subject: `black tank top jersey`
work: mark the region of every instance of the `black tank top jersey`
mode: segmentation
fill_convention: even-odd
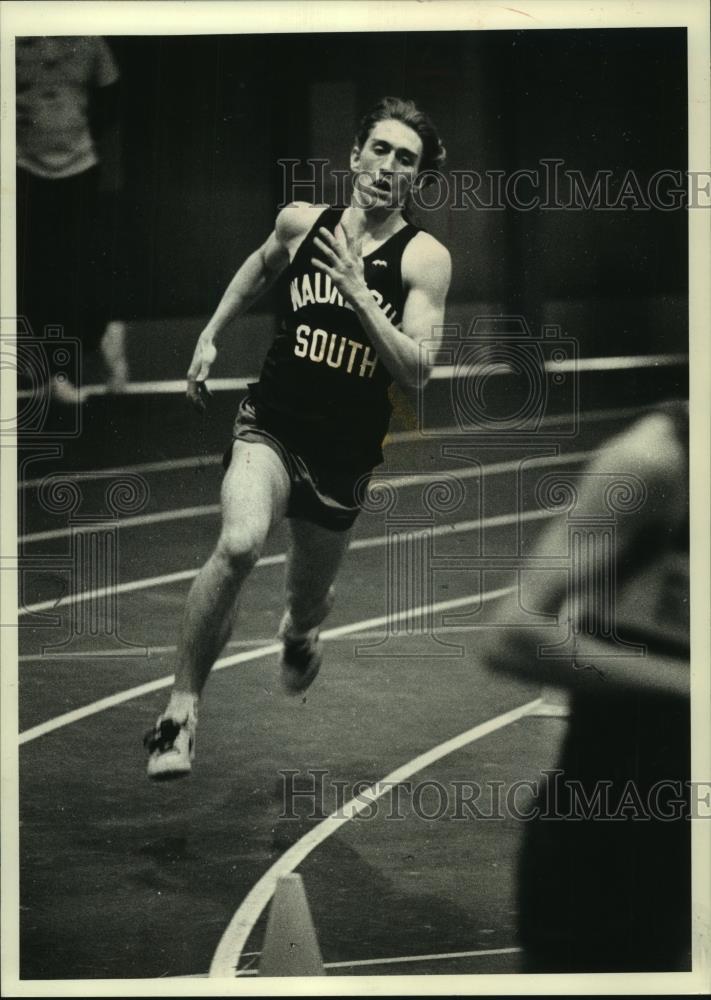
[[[365,469],[382,461],[381,445],[392,413],[387,391],[393,379],[377,355],[351,306],[344,300],[328,275],[311,264],[311,258],[324,258],[313,242],[321,226],[333,232],[344,210],[328,207],[319,217],[299,247],[286,272],[282,285],[280,307],[281,325],[264,361],[259,383],[249,387],[261,422],[274,428],[287,444],[307,456],[317,456],[335,464]],[[409,223],[364,259],[364,278],[380,309],[396,327],[401,324],[405,298],[401,269],[403,250],[419,230]]]

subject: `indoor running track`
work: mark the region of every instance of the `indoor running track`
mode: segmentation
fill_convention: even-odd
[[[510,816],[494,818],[493,789],[536,778],[554,763],[566,720],[525,714],[541,693],[534,686],[488,673],[477,658],[477,629],[488,620],[496,603],[487,597],[512,585],[512,569],[472,570],[465,557],[524,554],[549,515],[535,504],[535,483],[549,470],[574,468],[591,449],[633,417],[632,409],[589,413],[580,435],[555,448],[485,449],[480,473],[469,452],[444,458],[441,441],[400,431],[390,443],[382,470],[398,493],[397,515],[427,521],[421,473],[454,472],[465,491],[456,503],[445,495],[434,523],[434,556],[443,563],[428,588],[414,573],[391,608],[390,632],[382,622],[388,609],[387,562],[397,514],[383,511],[362,514],[340,577],[337,604],[326,625],[326,654],[321,674],[307,694],[294,700],[280,692],[274,636],[282,609],[284,530],[277,530],[245,590],[238,626],[203,696],[194,775],[184,781],[154,785],[145,780],[142,736],[164,704],[180,615],[192,576],[208,555],[218,530],[219,453],[190,454],[182,440],[167,453],[158,413],[138,444],[125,441],[125,453],[160,455],[158,460],[112,466],[142,477],[147,499],[139,513],[126,514],[118,531],[118,626],[110,635],[101,600],[66,597],[71,582],[61,560],[71,545],[67,515],[43,509],[35,481],[22,488],[24,556],[58,557],[54,568],[25,572],[20,639],[21,973],[22,979],[158,977],[207,974],[214,962],[237,962],[245,975],[257,968],[274,874],[289,869],[302,874],[326,967],[331,974],[513,973],[521,968],[516,926],[515,863],[524,825]],[[322,822],[337,806],[396,771],[398,798],[387,791],[347,821]],[[107,478],[82,477],[82,511],[100,510]],[[87,468],[109,469],[121,450],[85,460]],[[484,788],[476,817],[463,804],[475,783]],[[406,617],[408,603],[431,615],[435,642],[418,616]],[[59,658],[74,617],[85,633]],[[42,462],[26,467],[25,478],[42,480]],[[100,574],[79,589],[103,586]],[[515,511],[518,482],[523,515]]]

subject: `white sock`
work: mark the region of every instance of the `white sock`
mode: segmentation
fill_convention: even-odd
[[[298,641],[313,638],[319,630],[318,625],[299,630],[296,626],[290,613],[288,610],[284,613],[279,630],[279,639],[291,641]]]
[[[171,695],[164,715],[178,721],[182,721],[188,718],[197,719],[199,696],[191,692],[172,691]]]

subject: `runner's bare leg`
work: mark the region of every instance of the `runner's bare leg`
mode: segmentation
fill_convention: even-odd
[[[259,558],[271,528],[285,515],[290,485],[286,470],[275,452],[266,445],[251,442],[235,441],[232,460],[223,481],[221,496],[222,510],[222,530],[215,550],[194,581],[187,600],[179,641],[175,684],[169,708],[192,704],[203,688],[212,667],[230,636],[240,589]]]
[[[291,518],[289,522],[291,539],[287,560],[286,577],[286,607],[291,619],[289,631],[292,635],[300,635],[320,624],[330,611],[334,595],[332,586],[350,541],[351,531],[334,531],[301,519]]]

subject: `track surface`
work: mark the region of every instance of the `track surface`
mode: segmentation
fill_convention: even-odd
[[[306,696],[292,701],[279,691],[276,653],[247,660],[212,674],[202,705],[195,770],[190,780],[158,786],[146,782],[141,737],[164,705],[164,690],[134,698],[26,741],[21,749],[21,978],[152,977],[205,974],[223,932],[243,898],[275,861],[329,812],[351,795],[443,741],[538,697],[535,687],[487,673],[477,658],[477,631],[496,612],[494,603],[476,604],[475,596],[513,584],[511,569],[478,571],[454,564],[433,574],[431,587],[413,589],[412,605],[472,598],[453,621],[434,615],[435,634],[455,648],[437,647],[419,625],[377,650],[371,646],[386,632],[366,622],[387,614],[387,536],[393,514],[363,513],[339,580],[338,600],[327,627],[352,626],[356,631],[328,640],[323,672]],[[341,974],[471,973],[516,972],[520,967],[516,929],[516,859],[524,824],[511,818],[474,818],[460,803],[473,783],[533,781],[554,764],[565,720],[530,716],[455,751],[419,773],[401,791],[397,819],[388,795],[368,814],[344,824],[300,865],[325,961]],[[210,457],[220,450],[214,424],[196,426],[185,413],[153,397],[140,402],[144,433],[132,440],[118,431],[121,410],[99,399],[85,405],[83,440],[66,446],[62,468],[70,472],[203,456],[173,467],[140,471],[148,496],[137,522],[118,528],[117,575],[121,583],[199,569],[215,539],[220,517],[211,511],[143,523],[143,516],[217,504],[221,469]],[[98,606],[95,600],[57,608],[54,620],[23,614],[19,672],[21,733],[82,706],[171,674],[173,649],[189,578],[119,593],[115,633],[106,635],[106,618],[83,618],[85,634],[61,651],[71,632],[71,616]],[[545,520],[517,518],[515,471],[469,474],[460,507],[436,514],[436,557],[526,553]],[[284,530],[279,529],[245,589],[240,615],[226,655],[254,651],[273,642],[282,607]],[[24,556],[68,555],[68,514],[43,510],[36,485],[23,490]],[[384,474],[475,468],[466,456],[442,456],[442,441],[403,438],[388,447]],[[102,583],[57,567],[24,573],[24,608]],[[620,426],[619,413],[586,421],[577,437],[560,441],[561,451],[585,453]],[[476,457],[488,466],[542,453],[538,445],[488,450]],[[534,485],[547,468],[523,463],[520,479],[522,509],[535,512]],[[102,511],[106,479],[82,479],[82,513]],[[423,514],[422,486],[401,485],[399,511]],[[265,929],[262,916],[248,940],[241,967],[255,967]],[[234,400],[220,399],[213,414],[223,434]],[[58,463],[36,461],[25,468],[25,478],[41,478]],[[307,795],[288,799],[289,772]],[[101,418],[110,412],[115,422],[101,440]],[[492,812],[486,789],[478,805]],[[36,532],[60,534],[33,540]]]

